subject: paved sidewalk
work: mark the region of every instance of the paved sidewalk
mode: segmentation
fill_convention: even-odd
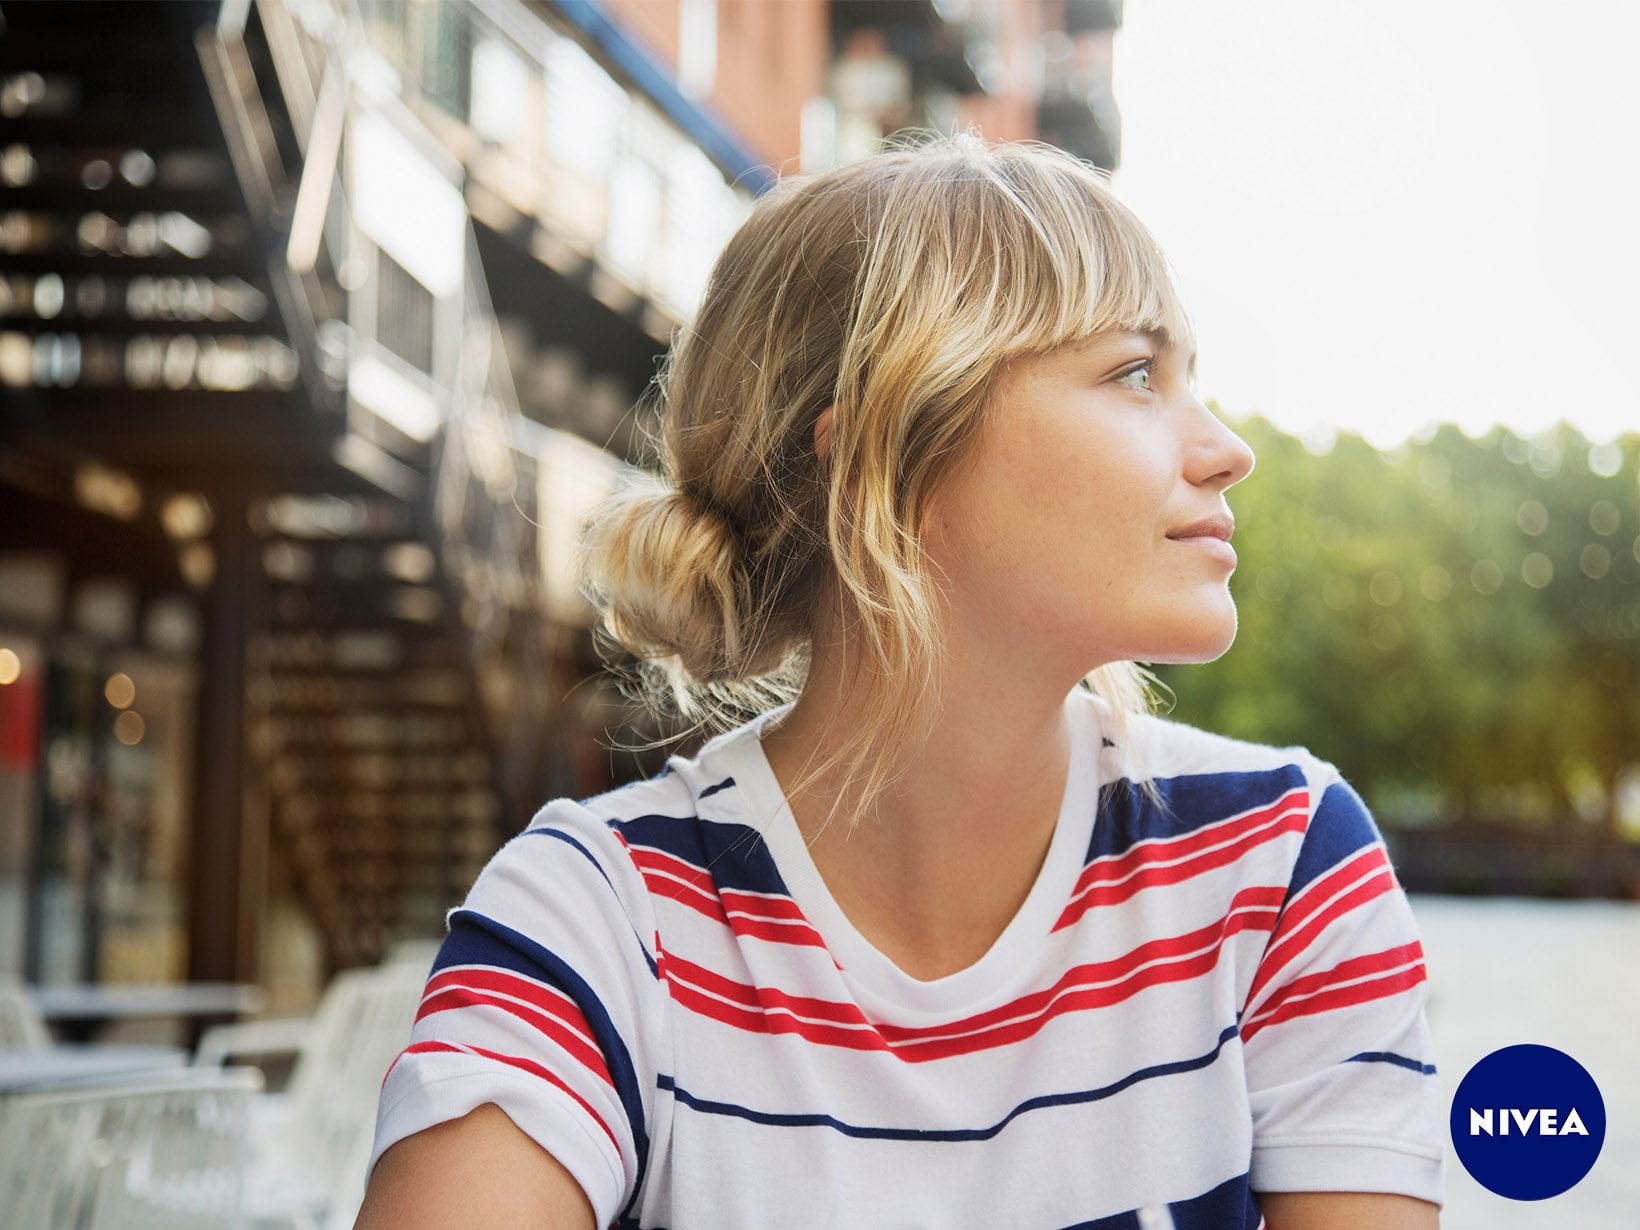
[[[1603,1151],[1588,1176],[1564,1195],[1540,1202],[1518,1202],[1494,1195],[1470,1178],[1447,1140],[1447,1202],[1440,1222],[1445,1230],[1633,1230],[1640,1225],[1640,905],[1617,902],[1571,902],[1410,894],[1423,934],[1430,979],[1429,1015],[1445,1105],[1470,1067],[1493,1049],[1533,1041],[1565,1051],[1591,1072],[1605,1100],[1608,1124]]]

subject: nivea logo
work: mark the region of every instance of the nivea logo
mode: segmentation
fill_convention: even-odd
[[[1470,1135],[1548,1135],[1589,1134],[1575,1107],[1563,1112],[1551,1107],[1526,1109],[1502,1108],[1470,1109]],[[1496,1130],[1494,1130],[1494,1112],[1496,1116]],[[1562,1121],[1557,1129],[1557,1118]]]
[[[1538,1044],[1518,1044],[1494,1051],[1472,1066],[1454,1093],[1449,1119],[1453,1148],[1468,1173],[1494,1194],[1520,1201],[1538,1201],[1561,1194],[1579,1182],[1593,1168],[1605,1140],[1606,1106],[1593,1076],[1577,1061],[1558,1049]]]

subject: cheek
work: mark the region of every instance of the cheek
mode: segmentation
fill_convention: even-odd
[[[1034,453],[1006,448],[949,492],[930,529],[929,554],[948,573],[963,602],[1015,623],[1044,627],[1074,622],[1121,599],[1154,568],[1152,540],[1161,534],[1159,501],[1166,488],[1152,468],[1116,458],[1112,452],[1054,442]]]

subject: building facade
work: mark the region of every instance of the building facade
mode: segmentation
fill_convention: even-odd
[[[611,733],[667,739],[606,680],[571,570],[577,519],[645,457],[646,395],[658,361],[699,300],[713,255],[776,179],[862,157],[906,125],[1050,139],[1111,168],[1120,147],[1109,70],[1119,6],[1070,0],[606,0],[259,0],[132,3],[8,5],[0,55],[0,971],[38,982],[240,979],[264,982],[277,1008],[301,1007],[334,968],[374,960],[396,941],[435,933],[488,855],[551,795],[583,796],[657,769],[666,750],[611,751]],[[75,33],[88,20],[103,22],[123,54],[103,55]]]

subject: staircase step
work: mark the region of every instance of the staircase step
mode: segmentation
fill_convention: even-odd
[[[341,754],[325,757],[316,754],[280,755],[268,772],[274,787],[282,791],[301,789],[328,792],[342,792],[358,789],[422,789],[438,791],[459,791],[487,787],[490,768],[486,760],[475,774],[464,762],[472,753],[434,759],[421,756],[403,757],[385,753],[365,753],[351,757]]]
[[[345,679],[390,679],[404,670],[420,666],[455,666],[466,662],[465,653],[452,642],[439,641],[418,645],[400,645],[380,652],[360,650],[340,652],[328,647],[314,648],[301,645],[301,638],[318,635],[307,632],[287,631],[268,637],[271,642],[286,639],[269,647],[266,660],[270,671],[276,674],[283,669],[305,672],[319,666]],[[332,639],[318,636],[321,642]]]
[[[255,330],[197,337],[190,333],[113,336],[67,328],[34,333],[29,346],[35,372],[64,383],[15,385],[19,422],[37,420],[43,411],[69,415],[98,413],[90,404],[97,397],[120,399],[118,407],[103,406],[104,412],[140,407],[146,394],[175,392],[227,400],[260,391],[280,392],[294,383],[296,356],[280,338]],[[172,407],[168,396],[159,404],[147,408],[162,411]],[[226,403],[206,407],[220,412]]]
[[[70,20],[55,29],[8,29],[4,42],[0,44],[0,71],[11,72],[33,71],[53,75],[94,75],[121,74],[140,81],[148,74],[174,69],[179,51],[163,37],[166,32],[129,24],[127,29],[97,31],[105,36],[114,35],[119,39],[116,55],[102,37],[88,37],[89,31]],[[71,9],[91,6],[76,2]]]
[[[189,388],[74,387],[58,388],[32,386],[8,389],[12,422],[26,428],[35,422],[48,427],[52,437],[80,441],[89,438],[115,442],[130,451],[118,454],[121,464],[143,465],[149,458],[196,450],[202,445],[234,445],[234,451],[260,450],[270,464],[279,458],[268,455],[312,427],[290,391],[265,388],[224,391]]]
[[[59,285],[21,276],[7,280],[0,317],[8,321],[7,327],[56,331],[66,329],[123,333],[197,325],[203,330],[226,328],[234,332],[255,331],[278,320],[270,291],[263,278],[201,278],[187,277],[155,278],[135,272],[64,279]],[[34,307],[38,299],[51,314],[42,316]]]
[[[439,705],[401,708],[352,708],[322,712],[309,709],[291,713],[279,709],[259,716],[259,720],[271,723],[270,729],[279,732],[309,731],[316,727],[359,730],[372,729],[379,726],[399,725],[418,731],[436,730],[452,727],[465,731],[469,729],[470,706]]]
[[[64,314],[47,318],[38,316],[9,316],[0,312],[0,331],[15,332],[33,336],[45,334],[73,334],[83,340],[94,337],[107,338],[123,345],[133,337],[146,336],[169,338],[185,334],[206,337],[267,336],[258,326],[265,326],[272,321],[219,320],[197,321],[162,320],[107,316],[87,317]],[[9,272],[0,258],[0,277]]]
[[[401,570],[388,571],[390,564],[382,562],[383,551],[363,547],[356,553],[337,553],[327,558],[296,555],[293,549],[272,549],[264,554],[264,569],[270,578],[270,603],[283,620],[299,622],[308,611],[318,619],[338,608],[378,613],[383,617],[423,619],[426,611],[438,609],[445,599],[436,574],[419,581],[406,579]]]
[[[373,707],[369,708],[359,705],[310,701],[274,699],[267,704],[267,712],[272,716],[291,721],[314,720],[373,711]],[[427,716],[466,712],[471,706],[471,693],[464,693],[462,697],[435,701],[421,701],[409,699],[374,701],[373,705],[383,705],[395,715]]]
[[[463,716],[441,721],[431,716],[407,718],[387,724],[358,719],[352,715],[340,715],[335,717],[310,719],[297,723],[269,717],[262,718],[259,723],[265,731],[266,748],[295,753],[311,747],[365,748],[385,750],[415,750],[419,753],[455,756],[464,753],[476,744],[478,733]]]
[[[29,265],[57,259],[102,259],[117,265],[130,265],[133,274],[154,273],[148,263],[177,258],[204,266],[232,258],[254,269],[266,264],[265,245],[255,235],[247,217],[230,213],[192,216],[169,210],[112,211],[94,208],[84,213],[40,212],[11,212],[6,245],[0,249],[0,265],[15,273],[37,273]]]
[[[129,107],[81,107],[66,114],[27,114],[6,119],[6,142],[34,147],[118,153],[128,149],[141,149],[152,155],[169,148],[198,146],[202,133],[214,135],[214,119],[176,105],[150,105],[137,109]]]
[[[465,704],[471,692],[470,677],[459,671],[396,672],[379,680],[363,679],[340,680],[330,674],[289,671],[253,684],[253,694],[258,703],[296,708],[392,708],[402,704]]]
[[[372,861],[344,871],[340,878],[345,891],[370,903],[366,909],[386,919],[392,919],[398,914],[402,897],[408,892],[432,893],[447,890],[453,886],[464,886],[469,881],[464,868],[449,867],[434,879],[409,875],[398,865]],[[446,906],[455,905],[456,901],[447,901]]]
[[[366,549],[357,557],[346,554],[332,555],[328,562],[341,567],[368,569],[361,575],[338,575],[336,571],[320,568],[317,559],[312,564],[310,573],[302,578],[270,579],[270,601],[276,606],[287,600],[293,602],[303,598],[314,609],[337,606],[362,611],[385,609],[391,600],[412,601],[422,590],[438,594],[436,576],[417,582],[402,579],[385,571],[380,552]]]
[[[298,498],[273,497],[269,500],[257,529],[268,546],[287,544],[320,553],[359,545],[384,546],[413,537],[415,520],[409,506],[398,500],[379,495],[369,499],[328,499],[320,494]]]
[[[383,848],[398,851],[400,838],[407,828],[420,828],[430,835],[425,848],[404,850],[402,857],[409,859],[431,852],[446,852],[483,844],[487,849],[493,840],[492,819],[473,819],[466,805],[457,800],[448,802],[446,813],[435,817],[426,813],[416,814],[407,805],[414,800],[427,800],[427,796],[419,794],[396,800],[392,796],[348,802],[338,796],[320,797],[315,805],[317,814],[322,817],[327,834],[327,848],[333,852],[344,851],[349,840],[369,845],[374,841]]]
[[[321,422],[296,391],[254,389],[236,392],[210,392],[198,389],[63,388],[12,388],[0,400],[0,428],[24,445],[62,452],[69,450],[117,458],[120,466],[154,481],[178,485],[215,485],[242,473],[247,481],[278,482],[294,487],[316,482],[332,488],[343,479],[329,451]]]
[[[14,162],[13,187],[72,189],[101,195],[113,188],[146,193],[156,199],[172,191],[228,188],[237,183],[231,159],[214,144],[201,144],[202,139],[214,140],[215,129],[193,133],[189,140],[170,144],[129,144],[89,128],[79,143],[26,145],[27,162]],[[133,109],[140,117],[147,109],[139,104]],[[33,117],[61,121],[68,116]]]
[[[195,257],[172,252],[149,255],[132,255],[60,251],[0,252],[0,274],[25,275],[96,276],[211,277],[234,276],[253,278],[263,275],[263,262],[258,252],[238,245],[229,245]]]
[[[414,538],[396,534],[391,537],[314,539],[270,538],[263,550],[264,565],[271,581],[308,587],[321,586],[333,592],[348,586],[367,586],[377,590],[384,585],[418,586],[437,585],[438,560],[431,548]]]
[[[436,590],[383,583],[383,591],[373,596],[359,595],[351,601],[336,599],[320,581],[310,588],[281,587],[270,600],[269,609],[275,627],[319,629],[326,632],[371,630],[386,625],[430,629],[443,627],[444,599]]]
[[[423,819],[410,818],[397,811],[382,812],[340,809],[324,811],[327,827],[326,848],[334,866],[337,858],[369,854],[407,866],[435,859],[480,857],[493,852],[502,841],[491,827],[475,828],[453,822],[436,828]],[[406,845],[405,838],[410,831],[418,832],[423,840]]]
[[[417,635],[411,627],[399,625],[393,627],[347,630],[331,636],[314,629],[280,628],[262,636],[259,648],[266,672],[276,680],[320,670],[338,677],[340,681],[390,682],[407,672],[422,669],[468,669],[469,662],[464,649],[450,638]]]
[[[422,819],[328,808],[318,813],[323,823],[322,836],[311,837],[313,831],[278,820],[281,832],[292,841],[306,840],[307,857],[323,864],[327,878],[351,861],[368,857],[393,862],[406,867],[437,865],[446,860],[466,862],[488,858],[512,833],[504,834],[490,824],[482,827],[449,825],[436,827]]]
[[[193,216],[231,213],[245,210],[244,202],[237,186],[229,183],[213,187],[140,187],[116,181],[100,189],[91,189],[77,183],[43,182],[7,188],[4,196],[8,209],[83,214],[96,211],[115,213],[176,211]]]
[[[318,791],[307,788],[283,796],[281,823],[292,833],[317,832],[315,843],[329,849],[337,833],[374,834],[397,849],[432,854],[458,844],[462,848],[486,846],[493,840],[497,805],[491,791],[471,786],[453,790],[405,786],[392,789],[355,787]]]

